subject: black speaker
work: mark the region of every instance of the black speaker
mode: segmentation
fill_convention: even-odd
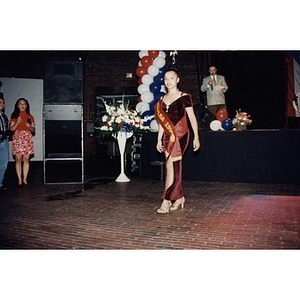
[[[60,161],[46,161],[45,164],[45,177],[46,183],[72,183],[70,182],[76,183],[74,182],[81,183],[83,180],[82,175],[84,171],[83,170],[82,162],[79,160],[64,160]]]
[[[199,130],[210,130],[210,124],[213,120],[217,120],[216,119],[215,115],[206,108],[202,103],[200,105],[199,103],[194,105],[194,110],[196,117],[198,121],[198,126]]]
[[[68,153],[68,157],[81,157],[81,151],[82,153],[81,144],[81,121],[77,121],[65,120],[61,121],[53,120],[45,120],[45,158],[57,157],[61,157],[62,154],[66,155]]]
[[[78,61],[45,61],[44,78],[44,103],[48,103],[83,104],[83,63]]]
[[[44,131],[44,183],[47,184],[72,183],[83,183],[84,179],[83,150],[83,105],[79,104],[44,104]]]

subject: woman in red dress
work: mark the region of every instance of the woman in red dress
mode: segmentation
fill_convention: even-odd
[[[33,139],[32,134],[35,130],[34,118],[30,113],[30,109],[28,101],[23,98],[21,98],[16,102],[14,111],[11,116],[10,125],[10,130],[14,132],[12,143],[13,154],[15,157],[15,167],[18,178],[18,184],[21,185],[23,184],[28,185],[27,178],[29,170],[29,163],[30,157],[34,152]],[[22,160],[23,162],[23,181],[22,178]]]
[[[181,205],[183,209],[185,200],[182,189],[182,157],[187,147],[189,140],[189,132],[187,120],[188,115],[194,135],[193,146],[193,150],[196,151],[200,148],[200,144],[198,130],[198,124],[194,113],[191,95],[179,91],[177,87],[179,80],[176,70],[170,70],[165,73],[164,80],[168,93],[159,100],[155,107],[155,112],[159,125],[157,145],[157,149],[160,153],[164,151],[166,159],[165,174],[165,190],[162,199],[163,201],[160,208],[157,211],[157,213],[167,213],[171,210],[176,210]],[[175,201],[171,207],[172,201]]]

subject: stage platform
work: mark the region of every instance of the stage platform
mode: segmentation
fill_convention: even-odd
[[[235,131],[231,130],[229,131],[199,131],[200,135],[201,148],[196,154],[192,150],[192,143],[193,135],[191,134],[190,142],[186,152],[183,158],[183,180],[218,182],[270,183],[283,184],[300,184],[300,130],[257,130]],[[154,170],[150,163],[156,161],[164,161],[164,155],[159,153],[156,148],[157,133],[143,134],[141,161],[141,165],[140,176],[147,178],[153,177]]]

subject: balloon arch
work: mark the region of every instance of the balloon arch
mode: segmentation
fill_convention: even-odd
[[[138,92],[140,95],[136,106],[136,110],[141,113],[143,117],[150,116],[154,117],[150,119],[144,124],[150,127],[152,131],[158,131],[158,122],[155,117],[154,109],[156,104],[161,97],[166,94],[166,89],[164,83],[164,75],[166,71],[165,62],[166,55],[164,51],[152,50],[147,51],[143,50],[139,52],[139,56],[140,60],[138,64],[138,68],[136,69],[136,73],[139,78]]]

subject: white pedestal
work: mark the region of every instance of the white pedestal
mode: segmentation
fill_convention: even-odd
[[[118,134],[117,139],[120,153],[121,165],[121,172],[117,179],[114,181],[119,182],[129,182],[130,180],[126,175],[124,169],[124,155],[127,138],[131,137],[133,134],[132,132],[128,132],[120,131]]]

